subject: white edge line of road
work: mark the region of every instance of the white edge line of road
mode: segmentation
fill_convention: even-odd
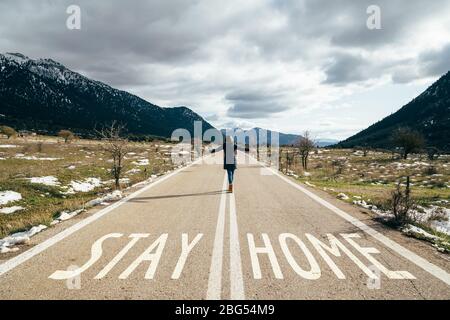
[[[30,259],[69,236],[95,221],[119,207],[140,194],[154,187],[184,170],[210,157],[210,155],[208,155],[198,159],[186,166],[176,170],[162,177],[156,181],[138,190],[117,202],[105,208],[77,223],[28,250],[8,260],[0,265],[0,276],[4,274]]]
[[[216,228],[212,254],[211,263],[208,282],[208,286],[206,298],[208,300],[221,300],[222,279],[223,259],[224,229],[225,227],[225,221],[226,199],[227,194],[223,192],[220,199],[219,209]],[[226,188],[227,180],[227,176],[225,172],[222,189],[224,191]]]
[[[450,285],[450,274],[444,270],[421,257],[390,239],[379,232],[371,228],[356,218],[340,209],[298,184],[288,178],[283,176],[277,171],[254,158],[259,164],[268,169],[280,178],[295,188],[301,191],[314,200],[332,211],[338,215],[374,238],[406,259],[412,262],[424,270],[442,281],[448,285]]]

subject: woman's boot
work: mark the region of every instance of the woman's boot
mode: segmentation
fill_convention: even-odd
[[[233,184],[229,184],[228,192],[232,193],[233,191]]]

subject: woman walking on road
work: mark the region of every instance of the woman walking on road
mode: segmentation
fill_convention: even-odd
[[[223,146],[224,156],[224,169],[227,170],[228,180],[229,185],[228,192],[233,192],[233,188],[234,172],[236,169],[236,164],[237,146],[235,143],[234,138],[231,136],[226,136],[225,142]]]

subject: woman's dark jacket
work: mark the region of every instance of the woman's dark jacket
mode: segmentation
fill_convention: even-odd
[[[235,170],[236,168],[236,156],[237,146],[236,144],[230,145],[226,143],[223,144],[224,158],[224,164],[223,168],[226,170]]]

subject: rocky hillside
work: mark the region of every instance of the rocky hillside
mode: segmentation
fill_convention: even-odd
[[[350,147],[366,145],[373,147],[386,148],[392,148],[392,143],[390,137],[395,129],[401,127],[409,127],[422,133],[428,146],[433,146],[446,151],[450,151],[450,71],[432,85],[424,92],[412,101],[393,114],[374,124],[368,128],[351,137],[344,141],[340,142],[338,146],[345,147]]]
[[[192,132],[194,121],[203,121],[203,130],[210,129],[211,125],[187,107],[163,108],[152,104],[138,97],[127,92],[115,89],[101,82],[89,79],[50,59],[41,59],[33,60],[20,53],[0,54],[0,124],[10,125],[17,129],[24,129],[44,131],[52,133],[60,129],[70,129],[78,133],[87,134],[91,133],[93,128],[109,123],[114,119],[126,124],[129,133],[140,135],[151,135],[169,137],[176,128],[185,128]]]

